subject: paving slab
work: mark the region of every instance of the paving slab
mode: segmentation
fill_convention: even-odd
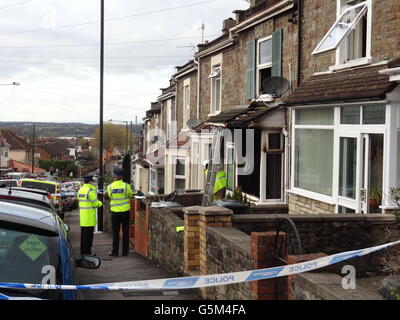
[[[77,268],[78,284],[91,284],[142,280],[159,279],[179,277],[179,275],[173,274],[156,265],[151,261],[140,255],[132,249],[127,257],[109,257],[112,245],[112,234],[105,232],[95,233],[92,249],[92,252],[103,261],[100,268],[96,270],[90,270],[81,268]],[[168,290],[146,291],[102,291],[98,290],[88,291],[82,291],[82,296],[84,300],[166,300],[200,300],[199,291],[195,289],[189,289],[187,290]],[[77,209],[66,214],[65,221],[70,227],[70,239],[74,252],[75,258],[79,258],[80,250],[80,237],[79,214]]]

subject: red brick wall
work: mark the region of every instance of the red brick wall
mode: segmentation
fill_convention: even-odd
[[[148,257],[149,228],[149,206],[143,206],[141,202],[136,200],[135,208],[134,213],[135,218],[134,229],[134,245],[135,251],[143,256]]]
[[[276,232],[253,232],[251,235],[251,257],[254,261],[254,269],[260,269],[274,267],[283,265],[283,262],[275,258],[274,253],[275,242],[276,236]],[[288,294],[288,286],[287,277],[276,278],[254,281],[252,282],[253,300],[287,300]],[[286,234],[280,232],[278,241],[282,242],[286,241]],[[284,249],[281,253],[283,259],[286,259],[287,254]]]

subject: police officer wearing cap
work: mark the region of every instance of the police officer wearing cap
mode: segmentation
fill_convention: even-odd
[[[97,213],[96,208],[102,207],[102,202],[98,200],[97,195],[97,188],[92,184],[93,180],[93,176],[83,176],[84,185],[80,188],[78,192],[78,196],[80,215],[81,237],[81,242],[80,247],[81,255],[92,254],[91,249],[93,242],[94,229],[96,225],[97,221]]]
[[[122,231],[123,235],[122,240],[122,255],[127,256],[129,252],[129,237],[130,215],[130,199],[132,195],[132,191],[131,186],[123,181],[123,169],[115,169],[114,174],[115,180],[107,188],[107,192],[106,197],[110,199],[111,222],[112,224],[113,240],[112,249],[110,256],[118,257],[119,247],[119,233],[122,224]]]

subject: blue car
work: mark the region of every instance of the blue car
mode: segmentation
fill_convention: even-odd
[[[86,255],[75,261],[68,237],[69,227],[62,221],[60,217],[47,210],[10,202],[0,201],[0,282],[5,283],[56,284],[66,285],[71,284],[76,284],[76,267],[98,269],[102,261],[97,257]],[[81,298],[76,291],[58,290],[35,290],[0,288],[0,298],[9,297],[17,299],[39,299],[62,300],[72,300]]]

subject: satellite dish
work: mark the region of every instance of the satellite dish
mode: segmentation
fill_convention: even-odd
[[[187,123],[188,128],[193,128],[197,126],[201,123],[203,122],[200,119],[196,118],[192,118],[188,120]]]
[[[289,90],[290,86],[290,85],[289,81],[285,78],[281,77],[270,77],[265,79],[262,83],[262,89],[264,94],[268,94],[275,98],[280,97]]]

